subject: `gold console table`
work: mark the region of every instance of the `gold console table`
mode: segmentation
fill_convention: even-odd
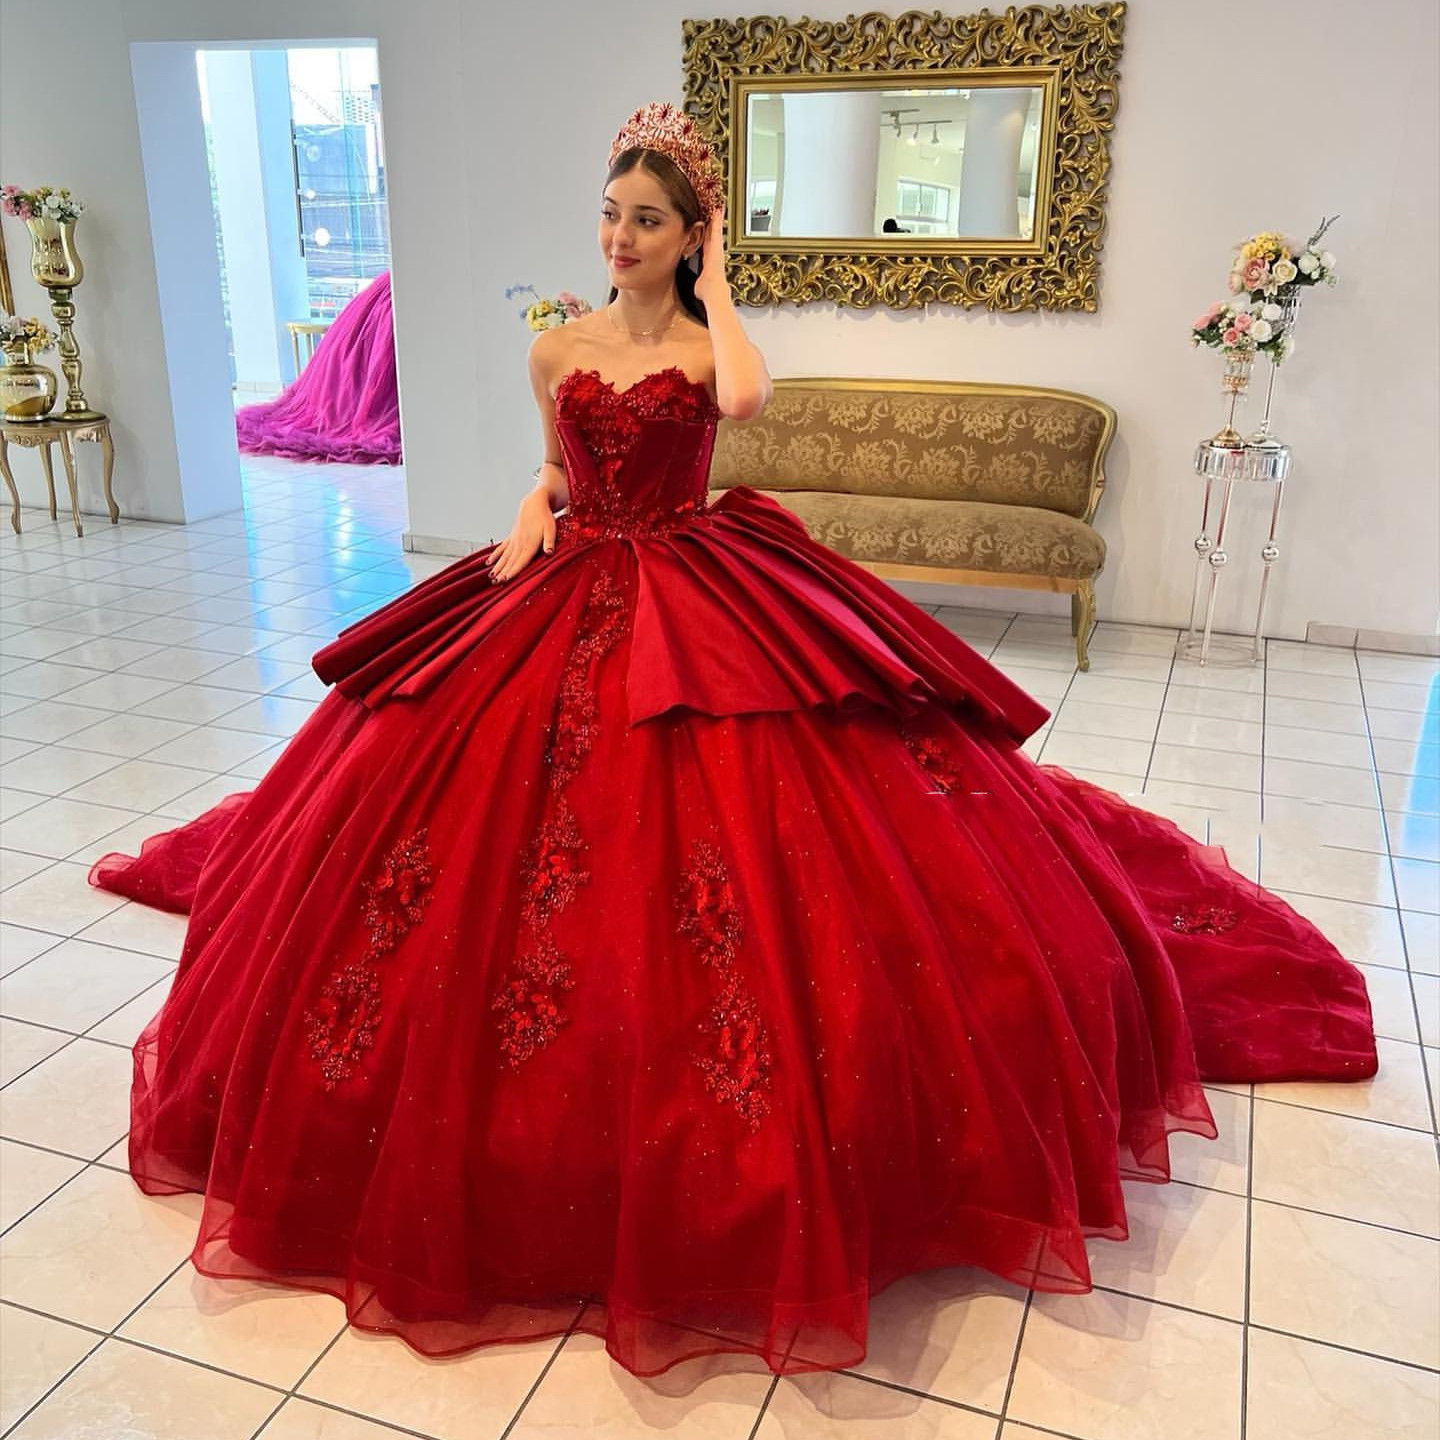
[[[98,443],[103,457],[103,488],[111,523],[118,524],[119,510],[112,491],[114,452],[108,418],[102,415],[98,419],[66,420],[60,414],[34,421],[7,420],[0,423],[0,474],[11,496],[11,530],[20,534],[20,505],[18,492],[9,464],[9,445],[39,449],[48,490],[50,518],[54,520],[57,514],[51,445],[58,442],[66,472],[73,520],[77,537],[83,534],[78,498],[75,444],[85,441]]]

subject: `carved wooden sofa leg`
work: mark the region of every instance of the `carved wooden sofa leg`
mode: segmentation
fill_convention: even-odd
[[[1082,671],[1089,671],[1088,641],[1095,617],[1095,593],[1093,580],[1077,581],[1077,587],[1071,598],[1072,633],[1075,637],[1078,668]]]

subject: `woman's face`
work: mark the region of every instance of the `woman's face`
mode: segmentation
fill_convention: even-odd
[[[681,256],[691,254],[703,235],[703,225],[688,226],[656,177],[638,166],[608,183],[603,194],[598,240],[613,284],[620,289],[646,289],[670,282]]]

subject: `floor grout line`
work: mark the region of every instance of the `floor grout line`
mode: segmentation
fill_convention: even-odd
[[[1253,1232],[1254,1166],[1256,1131],[1256,1102],[1253,1085],[1248,1098],[1248,1117],[1245,1192],[1245,1216],[1241,1358],[1239,1405],[1239,1440],[1247,1440],[1250,1351],[1250,1338],[1253,1262]]]
[[[1380,818],[1382,837],[1385,841],[1389,871],[1395,899],[1395,910],[1400,933],[1402,952],[1405,958],[1413,1017],[1417,1037],[1420,1041],[1420,1061],[1431,1122],[1432,1133],[1440,1134],[1440,1116],[1437,1112],[1433,1079],[1430,1073],[1431,1062],[1423,1042],[1425,1031],[1414,983],[1414,972],[1410,962],[1410,944],[1404,918],[1404,908],[1401,902],[1399,878],[1390,839],[1389,816],[1384,806],[1373,734],[1370,729],[1368,711],[1366,707],[1366,727],[1371,749],[1372,762],[1375,766],[1376,785],[1381,803]],[[1360,681],[1362,709],[1366,706],[1365,680],[1362,671]]]

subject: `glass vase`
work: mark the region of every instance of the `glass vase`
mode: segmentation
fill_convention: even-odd
[[[1243,448],[1244,440],[1234,426],[1236,407],[1248,388],[1256,352],[1252,346],[1238,346],[1225,351],[1225,369],[1222,376],[1221,391],[1231,397],[1226,424],[1211,438],[1210,445],[1223,448]]]

